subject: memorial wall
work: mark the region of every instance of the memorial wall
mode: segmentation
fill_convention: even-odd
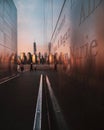
[[[0,0],[0,78],[1,78],[12,75],[13,74],[16,72],[16,61],[17,45],[17,10],[14,4],[13,0]]]
[[[101,84],[101,79],[103,82],[104,72],[104,22],[104,0],[65,0],[61,11],[57,25],[51,40],[51,53],[57,56],[57,61],[67,68],[64,70],[69,74],[76,76],[81,79],[93,79],[97,81],[98,79]]]

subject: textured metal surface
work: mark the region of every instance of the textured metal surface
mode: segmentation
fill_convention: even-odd
[[[13,73],[15,73],[16,69],[16,61],[17,45],[17,10],[13,2],[13,0],[0,0],[0,78],[4,77]]]
[[[58,23],[57,28],[52,39],[51,44],[51,51],[54,55],[56,53],[57,55],[62,57],[61,59],[63,60],[63,64],[67,64],[67,68],[69,69],[69,73],[73,73],[76,75],[84,75],[88,77],[92,77],[97,79],[101,79],[104,75],[104,62],[103,58],[104,52],[104,26],[104,14],[103,16],[104,8],[104,1],[102,0],[66,0],[66,2],[62,11],[60,19]]]

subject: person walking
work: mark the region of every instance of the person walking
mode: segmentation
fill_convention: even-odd
[[[21,72],[25,71],[24,70],[24,67],[22,63],[20,65]]]
[[[31,62],[30,67],[30,71],[33,71],[33,64]]]
[[[57,62],[55,62],[54,65],[54,70],[57,71]]]

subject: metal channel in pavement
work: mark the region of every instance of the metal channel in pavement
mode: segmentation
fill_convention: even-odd
[[[41,75],[40,80],[39,90],[38,95],[37,102],[35,115],[34,122],[33,130],[41,130],[41,125],[42,121],[41,123],[42,119],[42,89],[43,85],[42,87],[43,82],[42,84],[43,79],[43,75]]]
[[[67,125],[65,121],[62,113],[59,105],[57,100],[51,87],[51,86],[48,76],[46,76],[46,81],[49,93],[52,104],[53,110],[55,114],[56,122],[58,126],[58,129],[61,130],[69,130]]]
[[[18,77],[19,77],[19,74],[10,78],[5,79],[5,80],[0,82],[0,85],[9,81]]]

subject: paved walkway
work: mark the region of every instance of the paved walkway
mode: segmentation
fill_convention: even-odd
[[[5,83],[0,85],[0,130],[32,130],[33,128],[34,117],[35,113],[35,109],[37,97],[39,84],[40,73],[38,71],[37,73],[31,72],[26,72],[21,74],[20,75],[20,76]]]
[[[33,126],[35,113],[36,103],[38,92],[40,77],[41,74],[46,75],[48,75],[51,85],[59,104],[65,119],[67,123],[72,130],[98,130],[98,129],[102,130],[104,127],[103,118],[104,120],[104,91],[100,91],[100,89],[98,88],[89,88],[87,85],[85,86],[77,81],[72,79],[69,75],[68,77],[65,73],[57,72],[59,71],[49,70],[37,70],[37,71],[21,73],[20,76],[5,83],[0,85],[0,130],[33,130]]]

